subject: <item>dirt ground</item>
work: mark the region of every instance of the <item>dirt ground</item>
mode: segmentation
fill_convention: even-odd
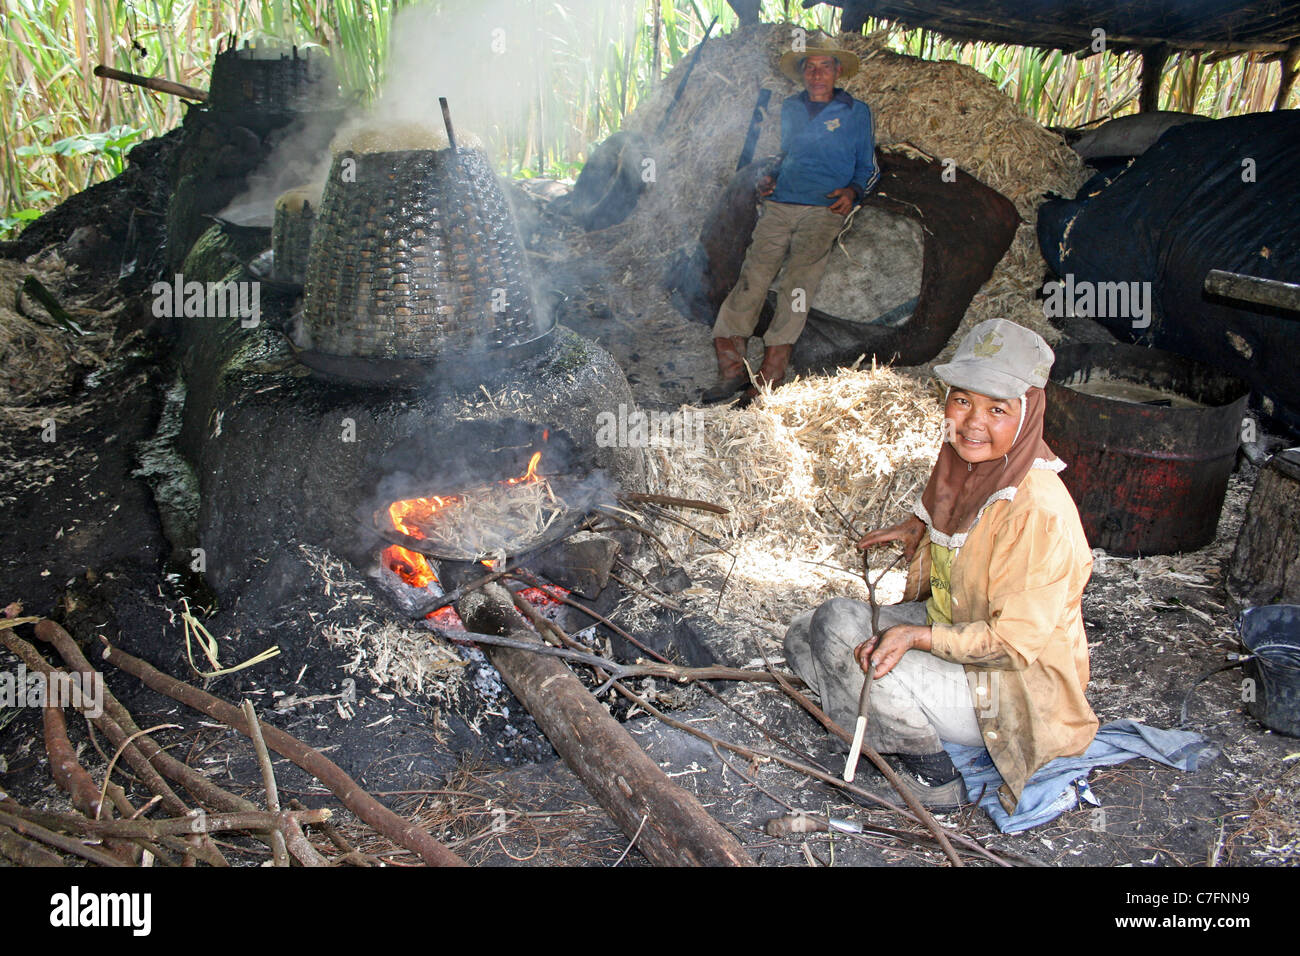
[[[396,666],[388,657],[410,629],[367,576],[333,556],[305,545],[266,557],[266,573],[302,581],[292,602],[271,608],[246,600],[204,618],[220,642],[222,664],[239,662],[275,644],[280,656],[242,672],[198,683],[227,700],[251,699],[272,722],[320,748],[365,786],[476,864],[645,865],[554,752],[479,652],[453,648],[429,651],[417,668]],[[180,613],[182,597],[203,616],[213,608],[199,580],[174,562],[149,485],[140,474],[141,443],[156,431],[172,381],[165,340],[144,335],[111,349],[98,367],[77,369],[70,388],[49,396],[48,405],[7,421],[1,440],[0,605],[21,600],[25,613],[54,616],[86,646],[104,637],[178,677],[190,674]],[[1138,760],[1093,773],[1091,787],[1104,806],[1071,811],[1050,824],[1016,836],[998,835],[983,812],[972,806],[940,820],[1009,859],[1052,865],[1293,865],[1298,859],[1297,742],[1268,732],[1242,710],[1240,672],[1227,670],[1201,685],[1191,702],[1189,726],[1219,744],[1223,754],[1195,773],[1181,773]],[[1193,680],[1233,650],[1234,608],[1221,583],[1255,475],[1244,463],[1232,481],[1214,544],[1194,554],[1121,560],[1100,552],[1084,606],[1094,657],[1090,699],[1102,722],[1125,717],[1171,728]],[[674,780],[698,796],[762,864],[777,865],[934,864],[944,860],[935,848],[882,834],[767,836],[764,822],[796,809],[880,827],[920,828],[769,760],[735,756],[641,714],[626,725]],[[563,321],[604,344],[625,367],[641,402],[656,408],[687,400],[711,372],[707,329],[677,318],[664,301],[598,303],[574,281]],[[655,687],[642,680],[636,688],[677,720],[736,744],[783,753],[836,774],[843,759],[822,730],[778,691],[764,684],[719,685],[720,700],[697,688]],[[179,723],[162,735],[176,754],[253,800],[261,800],[258,772],[246,741],[108,667],[107,682],[143,725]],[[0,711],[0,787],[28,806],[67,807],[49,776],[37,708]],[[698,614],[689,621],[696,635],[721,660],[740,665],[781,654],[778,633],[759,639]],[[283,760],[276,762],[283,790],[313,806],[333,803],[324,789]],[[92,776],[103,774],[106,744],[70,720],[70,734]],[[346,832],[396,865],[412,860],[355,824]],[[858,778],[867,790],[891,798],[883,778],[871,770]],[[612,611],[615,620],[640,620],[631,603]],[[248,845],[238,860],[259,864],[265,851]],[[58,422],[54,441],[43,440],[42,420]],[[13,670],[18,662],[0,650],[0,669]]]

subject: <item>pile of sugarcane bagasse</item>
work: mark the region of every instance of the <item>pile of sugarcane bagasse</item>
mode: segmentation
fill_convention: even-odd
[[[694,612],[709,615],[737,630],[737,636],[779,638],[792,616],[837,595],[866,599],[859,554],[854,550],[848,526],[858,533],[901,521],[923,488],[938,450],[943,409],[929,380],[881,367],[842,369],[833,376],[804,377],[767,392],[749,408],[683,408],[682,414],[695,416],[693,434],[700,439],[693,447],[653,447],[647,450],[649,487],[660,493],[707,501],[731,509],[727,515],[682,511],[683,524],[659,522],[654,529],[670,556],[687,570],[696,584],[678,597]],[[902,571],[885,577],[880,596],[892,602],[902,593]],[[879,548],[878,569],[889,563],[896,553]]]
[[[859,554],[852,548],[837,506],[861,532],[903,519],[923,487],[938,449],[942,407],[928,367],[908,370],[863,367],[788,383],[747,409],[719,408],[689,409],[703,425],[703,448],[650,448],[650,487],[657,492],[707,500],[733,509],[727,517],[682,512],[701,533],[661,522],[656,530],[699,585],[683,596],[693,611],[706,612],[740,634],[779,639],[792,616],[838,594],[865,599]],[[1034,297],[1046,271],[1035,238],[1036,209],[1048,192],[1072,195],[1087,177],[1081,162],[1059,137],[1024,115],[990,80],[965,64],[925,61],[892,53],[875,37],[843,35],[838,42],[861,57],[861,70],[844,87],[874,109],[878,147],[955,160],[958,166],[1008,198],[1024,220],[1012,245],[972,302],[957,332],[936,362],[945,359],[968,329],[987,318],[1005,317],[1058,341]],[[619,276],[659,278],[655,265],[699,233],[701,209],[708,210],[733,173],[760,84],[773,90],[770,115],[779,116],[780,98],[799,92],[775,67],[791,36],[789,24],[742,28],[708,43],[656,149],[657,178],[627,222],[598,233]],[[681,63],[628,121],[627,128],[649,133],[657,126],[680,79]],[[756,156],[779,152],[779,122],[765,122]],[[883,598],[895,601],[901,592],[903,575],[895,571],[884,579]],[[886,565],[894,555],[882,550],[876,562]]]

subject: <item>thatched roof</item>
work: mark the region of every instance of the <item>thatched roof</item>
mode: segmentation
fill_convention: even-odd
[[[1108,0],[919,0],[830,0],[832,5],[844,8],[843,30],[857,33],[865,16],[896,20],[912,28],[927,28],[959,40],[999,42],[1071,51],[1090,50],[1096,27],[1105,30],[1107,49],[1115,52],[1165,43],[1169,48],[1234,52],[1253,50],[1280,52],[1300,41],[1300,4],[1278,0],[1134,0],[1122,3]],[[803,6],[811,7],[824,0],[804,0]]]

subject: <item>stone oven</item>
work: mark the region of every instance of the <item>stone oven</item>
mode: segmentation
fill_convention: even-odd
[[[427,129],[340,133],[311,238],[302,299],[289,315],[269,315],[249,329],[236,318],[209,317],[183,326],[186,397],[180,443],[197,470],[200,489],[198,536],[209,584],[224,598],[259,589],[266,597],[296,585],[281,558],[294,541],[324,545],[364,569],[386,571],[416,588],[425,561],[467,565],[544,549],[618,489],[643,490],[643,461],[637,448],[600,447],[596,439],[600,414],[635,404],[622,371],[605,351],[556,323],[535,293],[508,204],[482,152],[465,139],[456,148]]]

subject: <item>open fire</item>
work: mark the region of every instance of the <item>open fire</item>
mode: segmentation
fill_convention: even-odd
[[[412,619],[425,619],[437,627],[455,630],[463,628],[453,605],[437,607],[458,588],[510,564],[529,568],[543,587],[510,586],[546,616],[556,613],[571,589],[593,599],[607,584],[608,568],[618,550],[618,543],[582,527],[593,512],[614,504],[616,487],[603,469],[592,469],[589,457],[565,431],[515,419],[485,421],[466,419],[434,436],[416,435],[382,459],[375,494],[355,514],[369,518],[379,538],[370,554],[378,555],[380,576],[393,598]]]
[[[528,549],[542,539],[568,507],[556,493],[550,479],[541,473],[542,451],[534,451],[523,473],[462,492],[414,497],[392,502],[385,511],[393,530],[416,542],[426,542],[431,550],[452,560],[465,560],[462,556],[474,551],[473,559],[489,569],[498,567],[505,555]],[[425,553],[394,543],[383,550],[380,561],[410,588],[442,590],[440,578]],[[454,607],[447,606],[425,615],[438,626],[456,629],[464,628]],[[519,593],[534,606],[543,607],[560,603],[540,588],[528,587]],[[568,594],[567,590],[554,585],[557,593]],[[483,556],[494,552],[496,557]]]
[[[542,481],[537,471],[543,453],[539,451],[534,453],[524,474],[497,483],[497,487],[487,486],[478,493],[438,495],[395,501],[388,508],[389,516],[395,529],[417,540],[446,537],[442,531],[443,519],[451,513],[449,509],[460,508],[471,502],[491,497],[500,489]],[[548,495],[554,497],[548,486]]]
[[[475,561],[491,556],[496,559],[539,546],[570,508],[557,492],[552,480],[539,472],[543,452],[535,451],[522,474],[461,492],[421,496],[393,501],[385,510],[390,529],[404,536],[415,547],[395,547],[386,552],[386,561],[405,580],[423,578],[427,564],[411,557],[417,551],[458,561]]]
[[[382,562],[408,586],[415,589],[434,589],[438,597],[443,593],[441,582],[426,556],[394,544],[385,549],[381,556]],[[551,593],[539,587],[526,587],[518,594],[535,607],[542,609],[558,606],[562,603],[555,595],[566,597],[571,593],[568,589],[552,583],[548,585]],[[446,606],[426,614],[425,618],[438,627],[463,631],[464,626],[454,606]],[[498,566],[499,562],[491,559],[484,559],[479,563],[490,570]]]
[[[425,588],[439,580],[425,556],[398,545],[393,545],[384,549],[381,556],[382,562],[408,585],[414,588]]]

